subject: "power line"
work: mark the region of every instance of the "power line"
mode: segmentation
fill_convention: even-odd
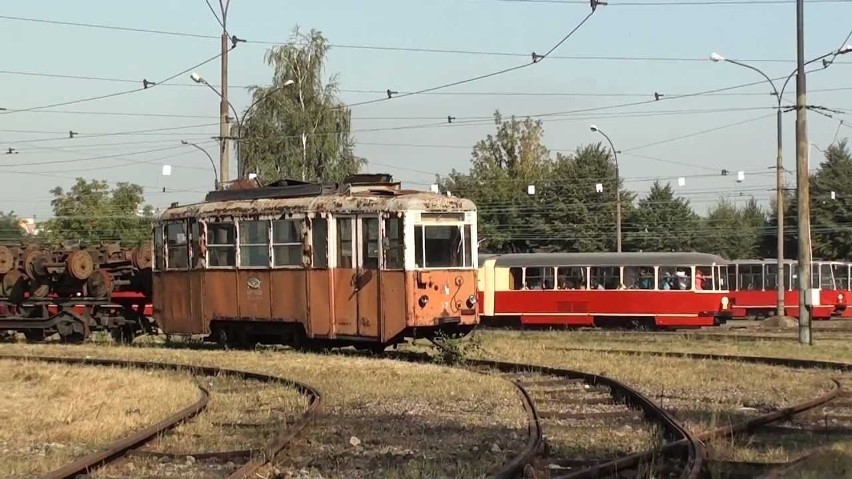
[[[156,87],[157,85],[165,83],[175,78],[202,66],[221,57],[223,53],[219,53],[212,57],[164,79],[158,82],[149,82],[143,79],[143,86],[139,88],[129,90],[125,90],[108,94],[56,103],[21,109],[12,109],[8,108],[0,113],[4,115],[15,113],[25,112],[75,104],[110,98],[134,93]],[[234,49],[234,45],[228,51]]]
[[[61,137],[41,138],[25,140],[6,140],[4,143],[15,145],[33,143],[39,143],[49,141],[65,141],[75,139],[81,136],[85,138],[96,138],[116,136],[125,136],[140,135],[148,133],[153,133],[194,128],[200,128],[219,125],[216,123],[205,123],[203,124],[184,125],[172,127],[165,127],[149,129],[124,131],[86,134],[75,133],[74,139],[67,135]],[[33,133],[63,133],[61,132],[51,132],[29,131]],[[19,132],[26,132],[26,130],[16,130]]]
[[[606,5],[609,7],[630,7],[653,6],[762,6],[791,4],[795,4],[797,0],[673,0],[671,1],[641,1],[611,2]],[[533,3],[556,4],[574,4],[585,5],[589,3],[581,0],[496,0],[500,2],[513,3]],[[852,0],[802,0],[806,3],[814,4],[827,3],[850,3]]]
[[[330,43],[330,48],[411,53],[428,53],[506,57],[529,57],[529,53],[463,49],[450,49],[385,45],[377,45]],[[78,27],[109,30],[215,40],[221,39],[218,35],[201,34],[184,32],[119,26],[100,24],[75,22],[13,16],[0,16],[0,19]],[[708,62],[706,57],[631,56],[581,55],[553,55],[548,57],[554,60],[625,61],[660,62]],[[794,59],[741,58],[737,61],[756,63],[795,63]],[[276,41],[246,39],[247,44],[276,46],[287,44],[286,42]],[[588,1],[576,1],[577,4],[589,5]],[[623,4],[612,3],[607,6],[618,6]],[[838,62],[838,64],[850,64],[850,62]],[[189,84],[183,86],[195,86]],[[663,3],[667,5],[672,3]]]

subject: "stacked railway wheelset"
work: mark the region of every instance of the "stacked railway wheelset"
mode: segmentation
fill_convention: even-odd
[[[64,342],[83,342],[93,331],[109,331],[117,341],[130,342],[137,334],[155,332],[154,324],[148,318],[150,314],[151,292],[152,245],[148,242],[133,248],[116,243],[103,243],[90,246],[50,247],[36,244],[0,245],[0,334],[22,332],[29,341],[40,341],[57,333]]]

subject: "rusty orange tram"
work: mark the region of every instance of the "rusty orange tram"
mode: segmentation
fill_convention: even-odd
[[[155,319],[165,334],[202,334],[226,345],[273,343],[326,347],[351,345],[376,351],[409,338],[432,337],[438,333],[467,334],[477,323],[476,292],[477,256],[475,204],[468,200],[428,192],[404,190],[388,175],[355,175],[338,184],[318,184],[284,180],[262,187],[213,191],[201,203],[182,206],[174,204],[160,215],[154,228],[153,310]]]

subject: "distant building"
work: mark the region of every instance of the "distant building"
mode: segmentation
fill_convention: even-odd
[[[34,218],[21,218],[18,223],[22,230],[24,230],[26,234],[31,235],[37,235],[41,232],[36,223]]]

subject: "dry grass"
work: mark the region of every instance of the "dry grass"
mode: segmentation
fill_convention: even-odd
[[[513,386],[502,379],[439,366],[406,364],[395,361],[367,359],[332,355],[314,355],[285,351],[267,351],[251,352],[140,347],[35,345],[2,345],[1,350],[18,353],[84,355],[216,365],[274,374],[314,385],[324,392],[324,409],[316,424],[306,432],[305,440],[297,441],[284,455],[277,467],[301,477],[347,478],[370,477],[406,478],[429,477],[481,477],[497,468],[526,442],[526,417]]]
[[[659,335],[649,334],[556,331],[537,331],[520,333],[512,331],[488,331],[488,334],[497,337],[522,337],[538,343],[556,347],[588,347],[618,349],[661,350],[679,352],[692,352],[745,355],[770,356],[852,362],[852,337],[849,330],[836,326],[829,328],[817,322],[813,332],[813,346],[799,344],[796,331],[778,331],[751,330],[744,332],[727,331],[721,328],[713,328],[699,332],[685,332],[676,335],[668,334]],[[783,339],[752,340],[750,335],[757,335]]]
[[[47,472],[90,452],[134,430],[153,424],[179,409],[193,403],[198,397],[197,389],[189,377],[167,372],[52,364],[30,361],[0,360],[0,424],[0,477],[28,477]]]

